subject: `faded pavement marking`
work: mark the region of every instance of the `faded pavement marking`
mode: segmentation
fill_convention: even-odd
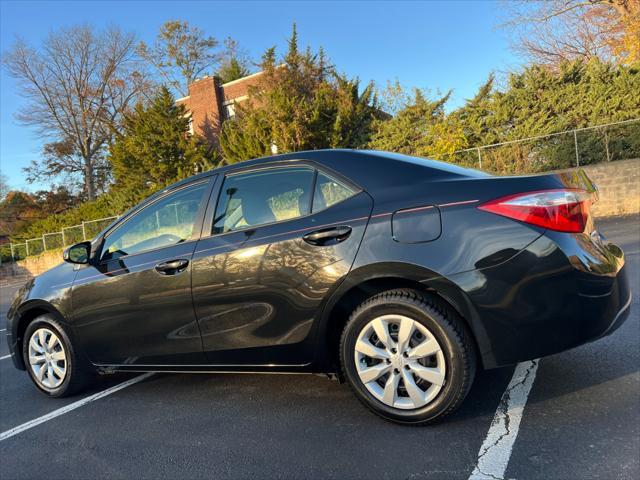
[[[517,365],[511,380],[501,399],[486,437],[479,451],[476,465],[468,480],[490,480],[503,479],[518,432],[523,413],[528,397],[536,376],[539,359],[523,362]]]

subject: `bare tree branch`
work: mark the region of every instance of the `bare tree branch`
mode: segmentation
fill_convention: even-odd
[[[215,50],[219,43],[214,37],[206,36],[200,28],[191,26],[185,21],[168,21],[162,25],[156,41],[152,47],[147,46],[144,42],[140,43],[137,50],[139,55],[152,66],[153,66],[169,86],[184,96],[188,95],[188,85],[207,72],[213,74],[214,69],[220,62],[222,56]]]
[[[18,79],[21,93],[28,101],[27,107],[17,114],[18,120],[27,125],[34,126],[43,137],[54,141],[50,144],[64,144],[70,147],[65,154],[57,158],[53,170],[49,161],[52,152],[45,149],[45,161],[28,167],[31,180],[51,176],[52,171],[62,174],[81,174],[86,195],[90,199],[94,198],[99,187],[95,182],[105,176],[96,172],[105,168],[102,162],[103,154],[118,127],[122,114],[148,86],[135,55],[135,37],[113,26],[97,33],[88,24],[64,29],[51,33],[38,50],[20,40],[4,55],[3,62],[11,75]]]
[[[586,60],[595,57],[620,63],[630,63],[640,59],[640,0],[555,0],[537,1],[519,0],[505,2],[505,10],[509,12],[510,19],[501,26],[511,29],[514,33],[514,48],[529,60],[539,64],[554,65],[560,61],[581,59]]]

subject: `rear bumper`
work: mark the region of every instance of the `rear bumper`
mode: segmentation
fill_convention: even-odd
[[[490,368],[511,364],[557,353],[600,338],[615,331],[629,316],[631,297],[622,251],[619,247],[588,235],[545,234],[510,260],[498,266],[462,274],[454,280],[467,294],[475,312],[472,328],[478,342],[484,366]]]
[[[609,335],[619,328],[626,320],[630,313],[630,309],[632,301],[632,295],[633,294],[629,293],[627,302],[622,307],[617,313],[611,323],[608,327],[598,338],[600,338]]]

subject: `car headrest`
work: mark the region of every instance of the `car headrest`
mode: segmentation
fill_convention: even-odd
[[[268,223],[275,222],[276,218],[272,211],[267,203],[267,199],[259,195],[251,193],[245,193],[241,199],[242,212],[245,220],[249,225],[258,225]]]

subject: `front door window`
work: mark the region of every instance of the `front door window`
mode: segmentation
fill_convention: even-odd
[[[128,255],[181,243],[192,237],[196,219],[208,182],[198,184],[182,189],[166,196],[145,208],[112,233],[106,237],[102,255],[102,260],[109,260]]]

